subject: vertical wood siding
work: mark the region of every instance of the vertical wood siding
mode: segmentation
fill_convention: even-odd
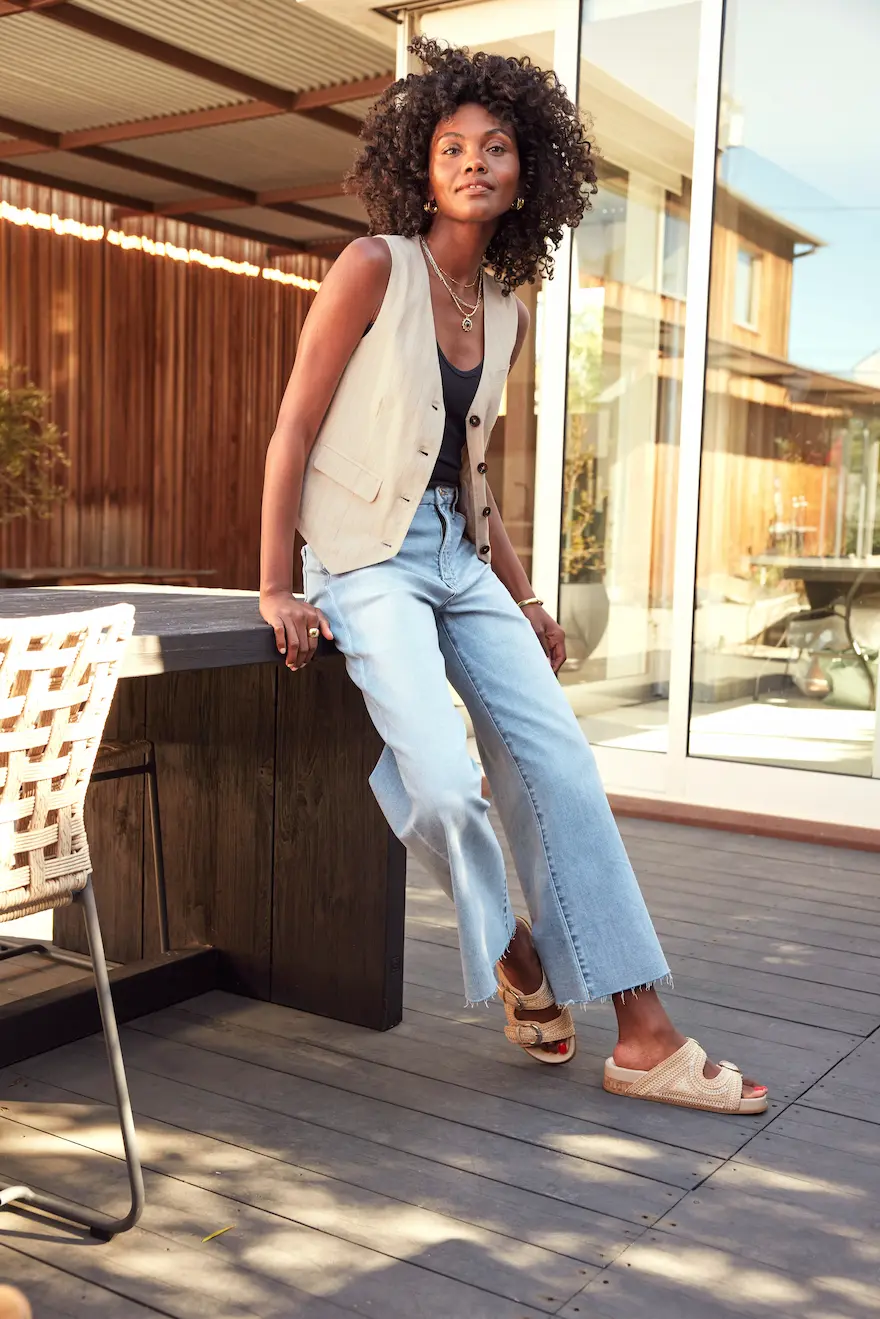
[[[154,565],[217,570],[211,585],[246,588],[258,585],[259,512],[264,454],[312,293],[258,278],[251,278],[0,221],[0,366],[17,365],[52,396],[51,415],[64,432],[71,461],[68,500],[48,521],[17,521],[0,528],[0,562],[7,566]],[[126,230],[262,265],[263,248],[198,229],[145,217],[126,221]],[[15,205],[109,227],[109,209],[99,203],[0,179],[0,195]],[[314,258],[284,258],[283,267],[320,281],[328,263]]]

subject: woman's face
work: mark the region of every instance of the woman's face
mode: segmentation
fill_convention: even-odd
[[[429,167],[429,198],[435,200],[440,214],[460,222],[485,223],[498,220],[517,200],[520,171],[519,155],[514,131],[478,104],[464,104],[453,116],[438,123],[431,143]]]

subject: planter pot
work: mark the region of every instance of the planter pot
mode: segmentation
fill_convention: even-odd
[[[593,653],[604,636],[608,622],[610,609],[608,596],[603,581],[596,581],[562,584],[560,592],[560,622],[566,632],[567,649],[570,660],[580,664]]]

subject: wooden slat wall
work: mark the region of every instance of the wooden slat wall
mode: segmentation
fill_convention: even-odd
[[[258,585],[259,506],[265,450],[312,293],[269,281],[232,274],[0,221],[0,365],[22,365],[36,383],[52,392],[52,415],[68,437],[70,498],[49,521],[0,526],[0,562],[8,566],[149,565],[216,569],[213,585],[248,588]],[[143,219],[126,221],[126,229],[239,260],[264,264],[262,247],[182,225]],[[108,226],[111,214],[103,204],[0,179],[0,195],[14,205]],[[320,281],[328,263],[313,258],[284,258],[284,268]]]

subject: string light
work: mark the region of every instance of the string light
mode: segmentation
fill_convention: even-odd
[[[0,199],[0,218],[20,226],[27,226],[37,229],[51,231],[59,235],[76,237],[83,241],[101,241],[106,233],[102,225],[88,225],[74,220],[35,211],[30,208],[20,208]]]
[[[320,282],[271,267],[262,267],[251,262],[235,261],[194,248],[184,248],[166,241],[154,240],[144,235],[129,234],[115,229],[105,230],[102,225],[90,225],[74,220],[15,206],[0,199],[0,219],[19,225],[91,242],[106,240],[110,244],[124,250],[135,250],[153,257],[160,257],[187,264],[195,264],[227,273],[252,278],[259,277],[306,291],[317,292],[321,286]]]

